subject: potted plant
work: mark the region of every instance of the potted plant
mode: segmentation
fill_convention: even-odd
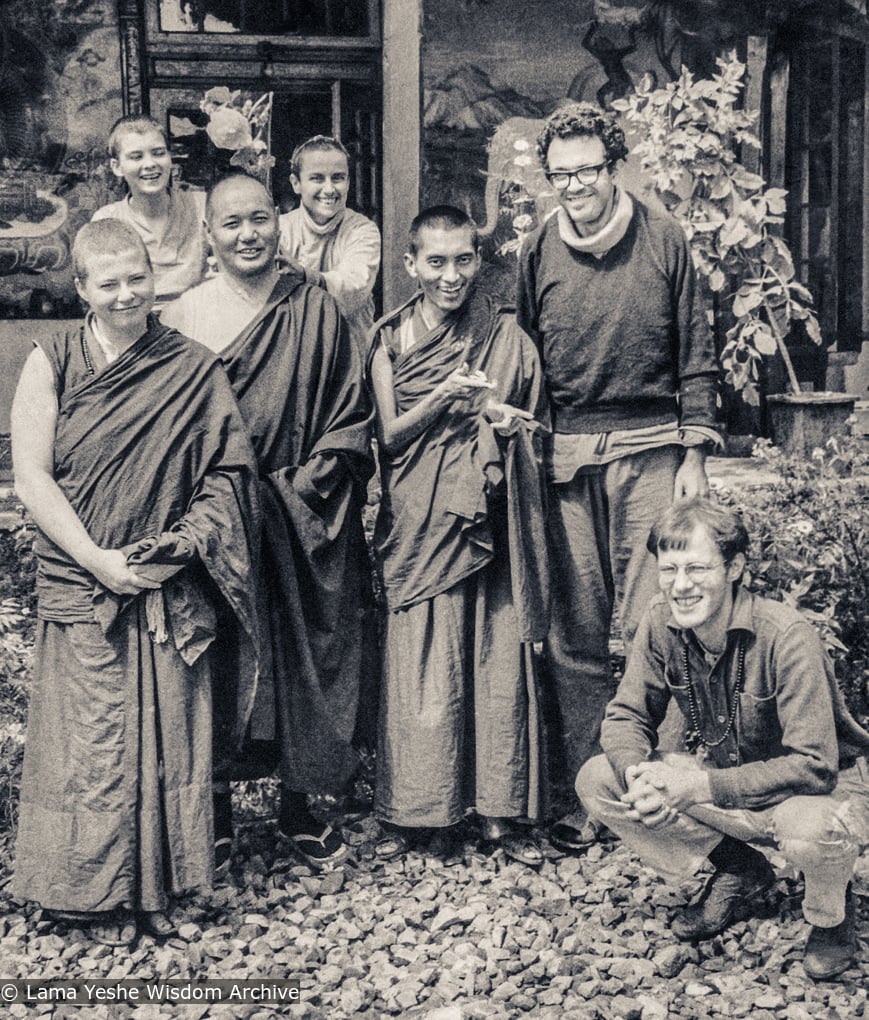
[[[754,130],[758,112],[739,109],[737,104],[744,85],[745,66],[733,54],[717,60],[718,73],[709,79],[697,79],[685,68],[677,80],[657,89],[642,89],[612,104],[625,115],[626,127],[640,140],[633,148],[661,201],[681,223],[689,239],[694,261],[710,299],[710,307],[726,335],[720,358],[725,380],[748,404],[759,405],[762,360],[777,353],[784,363],[791,394],[767,397],[774,440],[790,449],[811,450],[833,432],[842,431],[856,399],[844,394],[802,393],[785,340],[797,321],[815,344],[823,342],[809,290],[797,280],[789,247],[779,234],[785,211],[786,190],[766,187],[763,177],[748,171],[738,158],[738,147],[761,147]]]

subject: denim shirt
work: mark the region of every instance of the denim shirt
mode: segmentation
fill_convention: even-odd
[[[836,734],[845,731],[855,744],[869,746],[869,736],[849,717],[836,688],[831,664],[814,629],[795,610],[780,603],[750,594],[739,586],[733,604],[724,654],[708,659],[692,631],[680,629],[672,619],[665,596],[658,596],[650,605],[636,633],[625,675],[607,709],[601,732],[601,746],[623,784],[625,769],[648,758],[657,745],[657,730],[674,698],[683,717],[684,733],[693,728],[682,652],[687,651],[689,676],[694,689],[695,714],[707,746],[703,753],[704,767],[709,769],[713,804],[723,808],[761,809],[793,796],[826,794],[835,786],[841,756],[854,755],[854,747],[841,742]],[[730,732],[727,726],[733,704],[740,641],[745,647],[744,679]],[[719,746],[711,746],[727,733]]]

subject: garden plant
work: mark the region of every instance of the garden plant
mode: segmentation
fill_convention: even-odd
[[[663,204],[679,220],[689,239],[694,262],[710,294],[710,305],[726,337],[720,358],[726,382],[749,403],[757,406],[763,359],[778,352],[784,362],[791,390],[801,392],[785,340],[798,321],[814,344],[822,341],[809,290],[797,279],[789,247],[779,233],[784,219],[786,190],[766,187],[763,177],[748,171],[740,160],[741,150],[761,147],[754,130],[758,112],[738,108],[744,85],[745,65],[733,55],[717,59],[718,73],[708,79],[697,79],[684,67],[678,79],[658,89],[639,88],[635,93],[612,103],[625,117],[625,125],[639,140],[632,146]]]

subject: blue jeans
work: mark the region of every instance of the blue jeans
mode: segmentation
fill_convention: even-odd
[[[726,834],[743,842],[777,848],[790,864],[804,874],[805,883],[803,914],[811,925],[830,928],[844,919],[846,889],[862,847],[869,845],[869,767],[864,759],[839,774],[837,785],[829,795],[795,796],[762,810],[722,809],[710,803],[698,804],[660,828],[650,829],[641,822],[626,817],[623,811],[599,798],[616,799],[624,792],[606,757],[601,755],[588,761],[576,778],[576,792],[589,812],[618,835],[626,846],[669,881],[678,884],[708,865],[708,855]],[[680,767],[700,768],[696,758],[688,754],[666,753],[659,757],[665,762]]]
[[[645,548],[651,526],[672,503],[675,476],[682,459],[682,448],[672,445],[627,456],[550,487],[551,502],[547,527],[552,580],[552,618],[546,646],[546,697],[549,702],[549,723],[554,732],[549,751],[555,811],[562,813],[577,808],[572,783],[580,767],[593,755],[600,752],[599,735],[605,707],[616,689],[610,662],[609,639],[615,609],[627,649],[648,603],[659,590],[654,557]]]

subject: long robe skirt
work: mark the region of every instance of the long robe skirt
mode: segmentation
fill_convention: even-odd
[[[211,886],[213,833],[211,783],[211,695],[207,653],[188,667],[174,648],[170,626],[168,641],[157,644],[148,632],[143,598],[138,598],[118,619],[106,637],[97,623],[61,623],[40,621],[36,636],[35,668],[26,741],[13,894],[56,910],[101,911],[123,906],[141,910],[165,909],[168,892]]]
[[[539,735],[531,646],[518,640],[520,632],[510,593],[507,558],[494,561],[442,593],[411,608],[388,613],[385,626],[384,670],[381,690],[375,812],[383,820],[409,827],[444,827],[457,823],[470,808],[485,817],[535,817],[538,811],[539,765]]]

